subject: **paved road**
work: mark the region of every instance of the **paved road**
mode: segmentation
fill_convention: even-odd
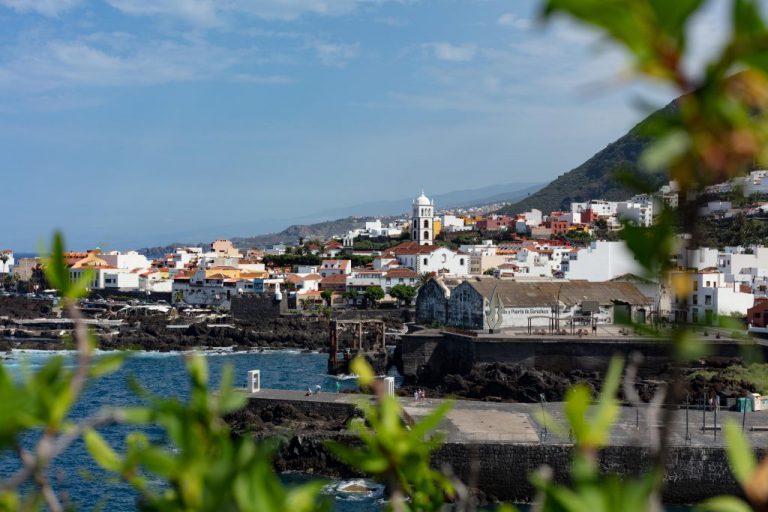
[[[571,443],[567,432],[558,437],[550,426],[538,421],[541,404],[500,403],[465,400],[457,400],[438,429],[446,434],[448,442],[552,443]],[[686,431],[686,410],[676,410],[671,437],[671,445],[723,446],[723,433],[721,429],[726,419],[741,425],[745,419],[745,430],[754,447],[768,447],[768,411],[752,412],[743,417],[741,413],[721,410],[717,415],[718,429],[714,429],[714,413],[708,410],[704,418],[700,409],[689,411]],[[623,407],[611,437],[611,445],[648,445],[654,430],[648,425],[658,425],[658,421],[648,420],[648,407]],[[264,399],[304,401],[353,404],[366,399],[366,395],[324,393],[306,397],[304,392],[277,390],[263,390],[251,396]],[[406,412],[417,420],[430,412],[443,400],[436,399],[416,400],[412,398],[400,398]],[[553,419],[565,425],[562,403],[545,403],[544,408]]]

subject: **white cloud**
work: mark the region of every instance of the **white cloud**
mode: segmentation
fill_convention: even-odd
[[[313,49],[321,63],[331,66],[343,66],[348,62],[358,56],[360,51],[360,46],[358,43],[352,44],[338,44],[319,41],[313,41],[308,45]]]
[[[477,46],[473,44],[456,45],[444,42],[423,43],[422,48],[430,50],[437,59],[445,61],[451,61],[460,62],[471,61],[475,56],[478,50]]]
[[[15,56],[0,65],[0,86],[30,93],[48,91],[64,87],[82,86],[86,87],[147,86],[184,81],[219,80],[269,84],[290,83],[291,79],[281,75],[259,75],[242,70],[242,64],[257,60],[258,56],[248,52],[217,47],[204,42],[190,43],[180,43],[173,41],[163,41],[146,43],[137,39],[126,39],[124,35],[116,34],[116,41],[109,42],[109,34],[72,41],[54,40],[40,46],[15,48]]]
[[[111,6],[128,15],[143,16],[170,15],[200,24],[214,24],[218,22],[217,10],[213,1],[209,0],[106,0]]]
[[[64,12],[77,6],[83,0],[0,0],[0,4],[6,7],[14,10],[18,12],[36,12],[42,15],[50,17],[54,17]]]
[[[528,19],[520,17],[512,13],[506,13],[498,18],[497,23],[502,26],[514,28],[519,29],[527,29],[531,27],[531,21]]]
[[[376,22],[382,24],[394,27],[404,27],[409,25],[411,23],[407,20],[390,16],[386,16],[384,17],[380,17],[375,19]]]
[[[362,0],[105,0],[113,7],[127,14],[145,16],[162,15],[181,19],[194,23],[206,25],[219,24],[223,18],[245,14],[268,20],[292,21],[306,15],[314,15],[331,16],[347,14],[353,11]]]

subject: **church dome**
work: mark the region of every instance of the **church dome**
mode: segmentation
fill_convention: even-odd
[[[431,206],[432,204],[428,197],[426,197],[423,191],[422,191],[421,195],[414,200],[414,205],[423,206]]]

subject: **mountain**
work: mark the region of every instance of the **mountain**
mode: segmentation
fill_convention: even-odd
[[[238,248],[266,247],[280,243],[288,243],[295,244],[300,238],[325,240],[336,235],[342,235],[351,230],[364,227],[365,222],[378,218],[385,222],[409,212],[414,198],[405,198],[400,200],[380,201],[333,209],[300,218],[291,219],[296,223],[281,231],[247,237],[234,237],[230,238]],[[476,206],[515,201],[540,189],[544,184],[527,182],[498,185],[463,191],[457,191],[429,196],[434,200],[438,210]],[[151,258],[158,258],[167,253],[174,252],[177,247],[190,246],[205,246],[207,243],[174,243],[166,246],[144,248],[137,251]],[[309,219],[317,219],[321,222],[309,223],[300,223]],[[278,221],[271,219],[272,224]]]
[[[674,101],[665,107],[653,113],[635,126],[626,134],[609,145],[576,168],[563,174],[546,186],[522,200],[503,207],[499,212],[514,214],[536,208],[546,213],[559,210],[570,210],[570,202],[582,202],[592,199],[623,200],[632,196],[634,192],[623,185],[616,177],[616,171],[628,173],[657,188],[666,183],[668,179],[665,172],[648,173],[640,168],[639,161],[641,155],[651,141],[644,133],[646,127],[658,116],[669,115],[677,107]]]
[[[464,190],[432,195],[429,190],[425,190],[426,195],[433,199],[437,210],[484,205],[503,202],[511,202],[521,199],[543,187],[544,183],[523,182],[489,186],[476,189]],[[413,196],[396,200],[377,201],[327,210],[317,214],[316,218],[339,218],[353,216],[397,216],[410,212],[413,199],[420,192],[414,189]]]
[[[230,240],[239,248],[266,247],[280,243],[296,244],[300,238],[307,240],[315,239],[322,240],[328,239],[335,235],[342,235],[351,230],[364,227],[366,221],[376,220],[372,217],[349,217],[345,218],[311,224],[302,224],[292,225],[280,232],[246,237],[235,237]]]

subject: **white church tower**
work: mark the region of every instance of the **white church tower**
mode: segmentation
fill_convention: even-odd
[[[431,245],[434,241],[434,230],[433,226],[434,212],[434,204],[424,194],[423,189],[421,195],[414,200],[413,205],[412,225],[411,229],[412,233],[412,239],[422,245]]]

